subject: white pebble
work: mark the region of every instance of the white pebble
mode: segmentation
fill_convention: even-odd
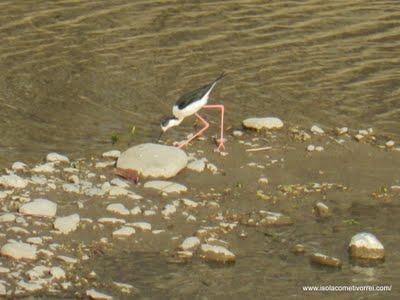
[[[192,236],[185,239],[180,246],[181,249],[184,250],[192,250],[196,248],[200,245],[200,239],[197,237]]]
[[[313,145],[308,145],[307,147],[307,151],[311,152],[314,151],[315,151],[315,146]]]
[[[21,242],[12,242],[5,244],[1,249],[1,253],[3,256],[7,256],[16,259],[28,259],[32,260],[36,259],[36,257],[37,251],[36,246]]]
[[[19,212],[23,214],[36,216],[53,217],[56,215],[57,208],[57,204],[53,202],[46,199],[43,199],[39,198],[23,205],[19,208]]]
[[[55,163],[47,163],[39,165],[38,165],[33,168],[32,171],[32,172],[39,173],[53,173],[55,171],[54,164]]]
[[[63,162],[68,163],[69,161],[68,157],[61,155],[57,153],[49,153],[46,158],[47,162]]]
[[[387,141],[385,145],[387,146],[385,147],[392,148],[395,144],[396,143],[392,140],[388,140],[390,141]]]
[[[14,222],[16,218],[14,214],[10,213],[6,213],[0,216],[0,223],[9,222]]]
[[[151,231],[151,229],[152,227],[150,223],[146,222],[135,222],[130,224],[131,225],[136,228],[139,229],[143,230],[144,231]]]
[[[27,166],[25,163],[17,161],[18,162],[14,162],[11,168],[12,170],[17,171],[22,171],[26,170]]]
[[[103,293],[97,291],[93,289],[91,289],[86,291],[86,295],[91,299],[98,300],[111,300],[112,298],[112,297]]]
[[[0,186],[3,186],[7,188],[24,188],[28,185],[28,181],[16,175],[12,174],[13,175],[6,175],[0,176]]]
[[[62,217],[57,217],[55,221],[54,222],[54,228],[58,230],[64,234],[67,234],[76,230],[79,224],[80,220],[80,216],[77,214],[73,214],[68,216]]]
[[[108,211],[122,215],[129,215],[130,213],[130,212],[123,204],[119,203],[111,203],[113,204],[109,204],[106,209]]]
[[[120,237],[125,237],[133,235],[136,232],[134,228],[126,226],[124,226],[119,229],[113,232],[113,236]]]
[[[168,217],[173,214],[176,213],[176,207],[174,205],[168,204],[164,207],[164,208],[161,213],[165,216],[163,217]]]
[[[325,133],[323,129],[316,125],[313,125],[311,128],[311,132],[315,134],[323,134]]]
[[[131,209],[130,213],[133,215],[138,215],[142,213],[142,211],[140,207],[138,206],[134,207],[133,209]]]
[[[50,273],[54,279],[58,280],[60,279],[64,279],[66,277],[66,273],[65,272],[62,268],[58,267],[51,267],[50,272]]]
[[[111,150],[107,152],[103,152],[102,157],[107,158],[112,158],[116,159],[120,157],[121,153],[119,150]]]

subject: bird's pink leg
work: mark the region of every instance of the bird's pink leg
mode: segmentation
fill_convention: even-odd
[[[195,113],[196,117],[204,124],[204,127],[193,136],[189,139],[178,146],[178,148],[181,148],[188,144],[188,143],[194,139],[198,136],[202,134],[209,126],[209,123],[197,113]]]
[[[218,104],[214,105],[207,105],[203,106],[203,108],[207,108],[214,109],[214,108],[222,110],[221,111],[221,120],[220,135],[220,139],[218,147],[218,148],[215,150],[220,151],[225,149],[224,144],[224,139],[223,135],[224,129],[224,105]]]

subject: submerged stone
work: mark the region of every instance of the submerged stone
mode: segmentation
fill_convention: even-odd
[[[121,154],[117,162],[117,167],[124,169],[132,169],[138,171],[139,174],[145,177],[159,177],[170,178],[176,175],[181,170],[186,167],[188,160],[186,153],[182,150],[175,147],[168,146],[149,143],[145,144],[141,144],[130,148]]]
[[[340,268],[342,266],[342,262],[340,259],[333,257],[327,256],[323,254],[317,253],[313,253],[310,258],[311,262],[316,264],[334,267]]]

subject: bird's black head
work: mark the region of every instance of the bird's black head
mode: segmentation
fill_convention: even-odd
[[[172,127],[177,126],[183,121],[173,116],[171,116],[163,119],[160,125],[161,125],[161,130],[164,132],[168,130],[168,129]]]
[[[169,116],[162,119],[160,126],[161,126],[161,132],[159,137],[158,140],[160,140],[160,139],[164,132],[165,132],[170,128],[176,126],[177,126],[181,123],[183,119],[179,119],[173,116]]]

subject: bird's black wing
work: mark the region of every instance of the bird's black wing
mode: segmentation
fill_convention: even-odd
[[[210,83],[193,91],[187,93],[182,96],[177,100],[176,105],[181,109],[202,98],[211,88],[213,84],[214,83]]]
[[[205,95],[206,95],[208,91],[212,88],[215,83],[221,79],[227,74],[223,73],[221,75],[212,82],[197,89],[187,93],[182,96],[177,100],[176,105],[177,105],[179,109],[181,109],[200,99]]]

